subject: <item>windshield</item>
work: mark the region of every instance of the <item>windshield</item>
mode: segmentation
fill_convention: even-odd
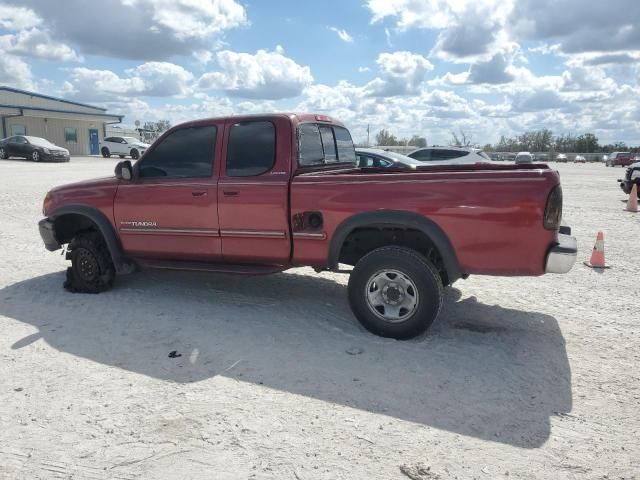
[[[29,141],[30,144],[43,147],[54,147],[57,146],[53,144],[47,140],[42,138],[36,137],[26,136],[28,137],[24,137]]]

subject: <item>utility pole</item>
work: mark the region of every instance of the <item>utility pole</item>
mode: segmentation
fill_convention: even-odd
[[[367,147],[371,146],[370,145],[370,124],[368,124],[367,127]]]

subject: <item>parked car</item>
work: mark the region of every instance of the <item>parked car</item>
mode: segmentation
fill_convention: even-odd
[[[557,155],[555,161],[561,163],[566,163],[568,162],[568,158],[566,154],[562,153],[561,153]]]
[[[637,162],[630,165],[627,169],[625,175],[624,179],[618,179],[619,184],[621,188],[626,195],[630,194],[634,184],[637,184],[638,197],[640,200],[640,162]]]
[[[630,152],[614,152],[609,155],[609,157],[606,162],[606,166],[629,166],[632,162],[632,156]]]
[[[491,162],[491,158],[481,150],[467,147],[442,147],[433,146],[418,149],[408,154],[408,156],[422,162],[436,163],[441,165],[454,164],[474,164],[480,162]]]
[[[134,160],[143,155],[150,145],[145,143],[134,137],[106,137],[101,143],[101,148],[100,150],[103,157],[107,158],[114,154],[122,158],[129,156]]]
[[[44,138],[19,135],[0,140],[0,159],[6,159],[12,157],[19,157],[32,160],[36,162],[43,161],[47,161],[68,162],[70,159],[70,155],[67,149],[57,146]]]
[[[537,153],[532,155],[535,162],[548,162],[550,159],[549,155],[546,153]]]
[[[356,156],[350,133],[340,122],[321,114],[265,114],[261,115],[206,119],[179,125],[164,133],[134,165],[129,159],[117,163],[114,176],[54,188],[45,196],[39,229],[46,248],[54,252],[67,243],[66,258],[71,261],[65,285],[69,291],[98,293],[112,287],[116,274],[134,273],[139,267],[246,274],[276,273],[295,266],[311,266],[317,271],[349,272],[348,295],[353,313],[366,328],[375,334],[401,339],[414,337],[427,329],[439,314],[444,298],[443,287],[471,274],[506,276],[569,272],[576,260],[577,247],[568,227],[561,227],[562,195],[558,173],[548,167],[506,164],[447,165],[424,169],[388,170],[383,174],[355,168]],[[354,270],[342,271],[341,264],[352,265]]]
[[[527,152],[520,152],[516,155],[515,159],[515,163],[518,164],[528,164],[533,163],[533,157],[531,153]]]
[[[381,149],[369,148],[356,148],[355,150],[359,168],[390,168],[413,169],[419,166],[424,166],[424,163],[402,154]]]
[[[576,155],[574,159],[574,163],[586,163],[586,160],[584,156],[580,155]]]

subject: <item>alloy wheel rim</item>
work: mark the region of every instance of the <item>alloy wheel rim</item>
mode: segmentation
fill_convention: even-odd
[[[76,255],[77,265],[76,270],[80,277],[85,281],[94,281],[99,275],[99,266],[96,258],[89,250],[82,248],[76,251]]]
[[[404,321],[413,315],[418,307],[420,302],[418,290],[412,279],[406,274],[400,271],[393,269],[385,269],[377,272],[370,277],[365,290],[367,305],[372,312],[379,318],[387,322],[394,323],[399,323]]]

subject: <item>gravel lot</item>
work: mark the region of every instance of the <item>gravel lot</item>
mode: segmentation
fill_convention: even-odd
[[[377,338],[359,327],[347,306],[344,274],[315,274],[309,269],[297,269],[269,277],[240,278],[230,276],[150,271],[119,279],[114,290],[96,296],[66,293],[62,287],[67,262],[58,254],[45,251],[37,231],[43,196],[52,185],[111,174],[116,159],[75,158],[68,164],[36,164],[15,160],[0,163],[0,477],[15,479],[300,479],[621,479],[640,478],[640,329],[639,300],[640,215],[623,211],[625,197],[615,182],[624,170],[596,165],[559,165],[565,194],[565,220],[579,241],[579,262],[569,275],[534,278],[471,277],[449,289],[441,318],[426,337],[405,343]],[[613,267],[600,274],[580,264],[588,259],[598,230],[604,230],[607,262]],[[167,357],[175,349],[182,357]]]

